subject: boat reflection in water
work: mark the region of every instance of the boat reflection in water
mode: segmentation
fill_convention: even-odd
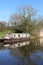
[[[35,40],[31,40],[29,45],[22,46],[17,48],[10,49],[10,52],[9,52],[11,56],[13,56],[15,58],[19,59],[20,63],[17,64],[24,65],[43,65],[43,52],[42,48],[43,50],[41,39],[37,39]],[[29,41],[28,40],[28,42],[29,42]]]
[[[31,44],[30,43],[30,41],[24,41],[26,42],[21,42],[17,43],[9,44],[4,45],[4,47],[11,48],[15,48],[27,45]]]
[[[13,48],[9,48],[5,47],[7,48],[4,47],[4,49],[1,49],[0,52],[0,65],[43,65],[43,39],[33,39],[35,40],[26,41],[21,43],[17,43],[17,44],[21,44],[25,43],[23,46],[14,48],[12,47]],[[26,43],[27,44],[28,41],[28,45],[26,45],[25,45]],[[12,45],[15,47],[14,44]]]

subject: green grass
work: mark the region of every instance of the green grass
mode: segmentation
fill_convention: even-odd
[[[6,34],[6,32],[0,32],[0,38],[4,37]]]
[[[13,31],[10,30],[5,31],[1,32],[0,33],[0,38],[4,38],[2,37],[7,36],[5,35],[9,32],[7,31],[11,32]]]

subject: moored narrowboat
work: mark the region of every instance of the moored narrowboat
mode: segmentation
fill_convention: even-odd
[[[28,33],[9,33],[11,34],[7,34],[4,38],[4,43],[15,43],[13,42],[17,43],[15,42],[20,42],[24,41],[29,40],[30,34]]]

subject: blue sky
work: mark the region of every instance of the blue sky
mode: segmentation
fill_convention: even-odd
[[[21,7],[25,5],[29,5],[36,9],[39,13],[39,14],[43,16],[43,0],[0,0],[0,21],[5,20],[3,21],[8,21],[11,14],[15,13],[17,10],[17,8]]]

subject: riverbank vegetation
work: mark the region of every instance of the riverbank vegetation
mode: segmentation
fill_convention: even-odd
[[[32,37],[33,36],[37,36],[38,32],[38,30],[41,26],[38,25],[43,25],[39,23],[42,21],[43,24],[43,21],[43,20],[39,18],[40,19],[38,19],[36,10],[30,6],[24,6],[20,8],[19,8],[17,12],[17,13],[12,14],[10,17],[8,22],[2,21],[0,21],[0,37],[1,37],[5,36],[8,31],[10,31],[14,33],[14,32],[17,33],[30,33]]]

